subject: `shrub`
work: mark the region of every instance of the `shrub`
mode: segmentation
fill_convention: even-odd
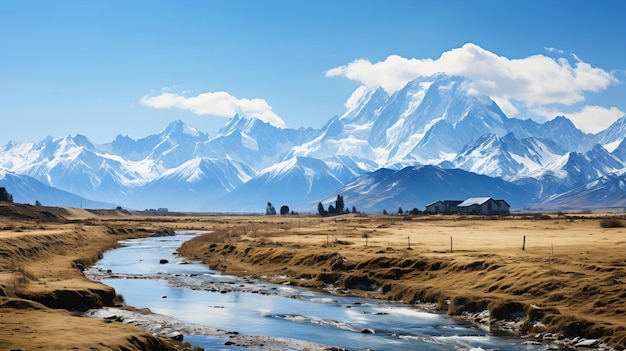
[[[605,218],[600,221],[600,226],[603,228],[619,228],[624,227],[624,225],[619,219],[615,218]]]
[[[551,218],[552,217],[546,214],[538,214],[534,216],[535,219],[540,220],[550,220]]]

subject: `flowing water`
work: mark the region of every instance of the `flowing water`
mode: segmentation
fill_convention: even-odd
[[[427,312],[405,305],[384,301],[336,296],[285,285],[268,284],[247,278],[222,275],[204,265],[188,262],[175,254],[175,250],[185,241],[190,239],[196,234],[185,233],[174,236],[122,241],[120,248],[107,252],[92,270],[109,273],[102,281],[124,297],[126,304],[139,308],[148,307],[152,312],[169,316],[186,323],[202,325],[243,334],[297,339],[356,350],[541,350],[541,346],[530,346],[517,339],[495,337],[471,324],[455,321],[444,315]],[[226,337],[191,336],[185,335],[185,340],[209,350],[225,350],[238,348],[224,345]]]

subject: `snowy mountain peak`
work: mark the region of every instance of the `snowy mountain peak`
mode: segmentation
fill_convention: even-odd
[[[350,123],[368,123],[364,121],[360,118],[376,117],[378,112],[385,102],[388,100],[389,96],[385,90],[380,87],[374,88],[369,88],[362,86],[355,90],[346,103],[346,111],[341,115],[340,119],[343,120],[350,121]]]
[[[281,129],[254,117],[248,117],[236,115],[230,119],[224,127],[220,129],[219,134],[222,135],[226,135],[236,131],[244,133],[248,133],[255,128],[274,129]]]
[[[623,116],[606,129],[598,134],[599,139],[598,142],[609,151],[612,152],[619,147],[620,143],[622,143],[626,134],[626,116]]]
[[[127,136],[117,136],[113,142],[99,145],[80,134],[55,139],[51,137],[37,143],[9,143],[0,150],[0,169],[35,178],[41,183],[96,200],[139,208],[166,207],[183,210],[262,210],[268,201],[279,201],[292,205],[319,200],[342,189],[358,177],[365,177],[350,188],[363,201],[371,201],[372,196],[405,196],[397,189],[411,189],[410,180],[449,177],[461,183],[476,173],[495,177],[522,185],[529,199],[546,198],[558,192],[563,192],[612,172],[623,172],[626,160],[626,117],[621,118],[606,130],[595,135],[582,132],[566,117],[558,117],[544,123],[507,117],[490,97],[474,93],[463,78],[438,74],[416,79],[391,95],[381,88],[358,88],[348,100],[345,112],[332,118],[321,128],[280,129],[258,119],[234,115],[218,133],[206,134],[180,120],[174,121],[159,133],[135,140]],[[420,172],[413,166],[438,165],[447,169],[422,167]],[[371,173],[382,166],[397,169]],[[395,174],[393,181],[384,179],[390,172]],[[485,178],[475,177],[476,188]],[[420,178],[410,178],[407,174],[416,174]]]
[[[180,120],[177,120],[172,122],[160,133],[161,135],[179,137],[189,136],[196,138],[202,137],[203,133],[199,132],[196,128]]]

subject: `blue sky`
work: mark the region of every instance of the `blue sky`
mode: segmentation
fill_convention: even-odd
[[[139,138],[161,131],[171,121],[180,119],[206,132],[219,130],[233,113],[256,115],[272,123],[293,128],[322,126],[328,119],[343,112],[345,102],[362,86],[382,86],[391,93],[409,79],[439,71],[463,75],[470,79],[472,89],[492,96],[510,116],[543,120],[562,114],[570,116],[580,128],[592,132],[623,115],[626,110],[626,20],[626,3],[617,1],[195,1],[7,1],[0,1],[0,114],[3,126],[0,130],[0,146],[11,140],[26,142],[81,133],[98,143],[111,141],[118,134]]]

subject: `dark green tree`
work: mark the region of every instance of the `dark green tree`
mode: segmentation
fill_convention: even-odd
[[[335,207],[337,214],[341,214],[344,212],[344,208],[345,209],[343,196],[339,195],[337,195],[337,198],[335,203]]]
[[[324,216],[328,214],[327,213],[325,209],[324,208],[323,204],[320,201],[318,204],[318,213],[320,216]]]
[[[354,214],[358,213],[356,207],[354,206],[352,206],[352,213]]]
[[[13,202],[13,196],[7,191],[5,187],[0,187],[0,201],[9,202]]]
[[[403,214],[403,211],[401,207],[399,207],[398,212],[398,214]]]
[[[337,211],[335,207],[332,206],[334,205],[329,205],[328,212],[329,214],[333,215],[337,214]]]
[[[271,202],[268,202],[267,204],[266,211],[266,215],[276,215],[276,211],[274,206],[273,206]]]
[[[289,214],[290,210],[288,206],[286,205],[282,205],[284,206],[281,206],[280,210],[280,214],[283,215]]]

